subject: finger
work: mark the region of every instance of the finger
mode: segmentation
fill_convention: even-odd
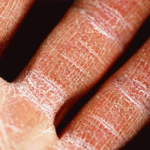
[[[12,36],[16,31],[19,26],[19,25],[25,16],[25,15],[28,11],[31,6],[35,0],[0,0],[0,58],[5,48],[8,44]]]
[[[95,95],[83,108],[61,134],[61,142],[57,145],[58,147],[64,145],[64,150],[65,148],[72,149],[88,149],[102,149],[117,149],[122,146],[136,134],[142,128],[144,124],[150,120],[150,38],[139,51],[120,69],[103,85]]]
[[[101,1],[89,0],[91,1],[80,0],[75,3],[59,24],[47,38],[22,74],[15,81],[17,87],[21,89],[25,96],[30,98],[32,102],[36,104],[38,103],[46,109],[46,110],[53,109],[55,115],[62,106],[67,102],[66,110],[62,110],[56,119],[60,120],[69,108],[72,105],[84,94],[92,88],[102,77],[108,70],[116,59],[122,54],[126,47],[149,13],[149,0],[138,0],[140,1],[129,0],[116,2],[111,0],[105,1]]]

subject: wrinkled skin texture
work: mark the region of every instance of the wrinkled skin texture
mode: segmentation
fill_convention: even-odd
[[[58,125],[71,106],[74,104],[86,93],[104,76],[111,66],[124,51],[126,46],[130,43],[133,37],[149,14],[150,6],[149,0],[126,0],[122,1],[102,0],[79,0],[73,5],[61,21],[45,40],[41,45],[37,52],[24,70],[16,79],[13,83],[8,83],[0,78],[0,150],[28,150],[32,149],[39,150],[47,150],[51,149],[58,150],[80,150],[85,149],[89,150],[110,149],[118,149],[131,139],[150,119],[150,39],[146,42],[138,52],[122,67],[112,76],[106,82],[95,95],[80,111],[72,121],[62,132],[59,139],[55,133],[54,121],[56,118],[56,125]],[[0,18],[1,27],[0,34],[1,54],[8,42],[34,1],[28,0],[22,0],[21,2],[10,0],[6,1],[0,0],[1,7],[0,9],[2,18]],[[59,111],[65,104],[67,104],[63,111]],[[17,12],[21,17],[15,17]],[[9,13],[12,15],[7,15]]]

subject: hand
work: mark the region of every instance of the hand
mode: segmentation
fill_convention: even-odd
[[[149,14],[150,5],[148,1],[141,0],[137,3],[133,1],[120,1],[116,4],[115,1],[91,1],[80,0],[70,9],[63,19],[51,33],[43,43],[31,61],[24,70],[13,83],[8,83],[1,78],[0,83],[0,149],[26,149],[33,149],[37,150],[52,149],[108,149],[118,149],[133,137],[149,120],[150,105],[149,96],[150,91],[149,87],[150,83],[150,48],[149,50],[150,40],[148,40],[138,52],[122,67],[101,86],[99,90],[95,95],[80,111],[72,121],[62,132],[58,138],[55,131],[55,126],[57,126],[73,104],[74,104],[98,82],[108,71],[112,65],[122,53],[126,50],[126,46],[131,40],[143,22]],[[2,10],[2,14],[0,35],[1,51],[4,49],[19,23],[33,2],[28,0],[19,2],[9,0],[9,2],[3,1],[1,6]]]

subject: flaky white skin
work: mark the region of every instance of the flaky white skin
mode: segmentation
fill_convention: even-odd
[[[71,106],[93,87],[104,75],[115,61],[124,51],[126,47],[140,26],[149,14],[150,4],[149,0],[126,0],[122,1],[102,0],[80,0],[73,5],[58,25],[46,39],[25,69],[13,83],[8,83],[0,78],[0,150],[47,150],[51,149],[58,150],[80,150],[85,149],[89,150],[110,149],[117,149],[122,146],[134,136],[150,118],[150,40],[116,73],[103,85],[97,93],[83,108],[61,134],[59,139],[56,134],[54,124],[55,116],[59,113],[56,123],[58,125],[61,120]],[[12,27],[16,28],[23,17],[14,17],[19,10],[19,16],[24,16],[31,5],[32,1],[11,1],[0,1],[1,5],[2,23],[2,28],[6,27],[10,30],[0,30],[0,42],[5,43],[1,45],[7,45],[7,41],[3,34],[10,40],[12,34],[7,33],[15,31]],[[13,13],[9,17],[6,15],[9,11]],[[63,111],[58,112],[66,104],[67,104]],[[12,6],[15,8],[13,12]]]

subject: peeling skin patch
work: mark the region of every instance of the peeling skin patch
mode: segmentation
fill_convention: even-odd
[[[119,84],[115,82],[117,84],[115,84],[124,95],[127,99],[126,100],[130,102],[131,103],[132,103],[138,107],[142,112],[150,115],[149,101],[150,97],[149,93],[146,91],[139,85],[135,82],[127,79],[126,77],[125,80],[126,84],[125,82],[123,86],[122,83],[120,86]],[[121,78],[120,81],[122,80],[122,82],[124,82],[124,78],[123,81]],[[141,95],[142,93],[142,96],[139,97],[139,95]],[[127,87],[131,87],[129,88],[127,90]],[[137,94],[138,93],[139,93],[141,94]]]
[[[130,33],[133,29],[132,25],[126,21],[124,17],[118,11],[113,8],[102,2],[94,1],[95,2],[88,1],[88,4],[85,5],[84,2],[76,8],[79,9],[81,14],[84,16],[91,25],[93,25],[93,28],[99,32],[100,33],[104,35],[109,39],[109,38],[114,41],[112,42],[118,43],[122,46],[124,42],[123,37],[124,36],[120,36],[121,34],[121,32],[125,32],[126,30],[126,35],[127,33],[129,37],[130,35]],[[92,11],[94,6],[95,10],[96,11]],[[118,30],[119,27],[119,32]],[[130,30],[130,32],[129,31],[127,30]]]
[[[88,15],[87,14],[85,10],[82,10],[80,11],[81,13],[84,17],[84,18],[88,18],[87,19],[91,25],[92,25],[94,29],[98,31],[99,33],[104,35],[108,38],[111,38],[113,41],[115,39],[114,36],[110,35],[110,31],[109,33],[104,27],[103,23],[96,23],[96,19],[91,15],[92,16]]]
[[[88,1],[90,5],[93,5],[99,9],[104,10],[102,11],[108,15],[108,19],[109,17],[111,21],[112,20],[114,19],[118,21],[116,21],[116,26],[114,25],[113,24],[113,28],[117,27],[117,24],[120,22],[121,22],[121,25],[124,29],[129,28],[131,30],[133,30],[133,28],[129,22],[122,16],[121,12],[120,12],[116,9],[115,9],[108,4],[102,1],[97,2],[93,3],[90,3],[90,1]],[[107,22],[109,22],[108,20]]]
[[[26,101],[33,103],[37,108],[42,110],[43,111],[47,114],[49,114],[49,113],[53,116],[56,111],[57,111],[58,107],[63,105],[65,97],[65,93],[62,89],[61,86],[57,85],[57,84],[47,77],[39,73],[41,72],[38,72],[38,73],[35,71],[29,71],[28,73],[21,83],[18,82],[14,84],[17,88],[19,92],[19,95],[22,96],[28,100]]]

